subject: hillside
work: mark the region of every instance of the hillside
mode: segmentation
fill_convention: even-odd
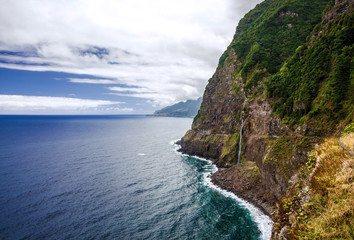
[[[256,204],[267,213],[272,215],[275,222],[273,232],[274,239],[323,238],[337,238],[352,239],[354,235],[353,228],[353,207],[347,208],[341,220],[337,220],[339,233],[333,230],[334,236],[324,230],[327,225],[317,222],[315,235],[311,235],[309,229],[314,226],[298,224],[304,215],[310,223],[326,209],[308,208],[303,204],[315,205],[314,201],[323,201],[330,205],[333,200],[332,191],[341,191],[345,183],[350,191],[342,195],[340,201],[344,203],[352,203],[353,185],[352,163],[348,163],[353,156],[353,139],[352,130],[354,98],[353,56],[354,22],[353,0],[316,0],[312,1],[298,0],[267,0],[259,4],[240,21],[232,42],[219,60],[219,66],[207,85],[199,112],[195,118],[192,127],[181,140],[182,152],[199,156],[213,160],[222,169],[213,176],[214,182]],[[340,158],[327,172],[323,168],[324,175],[316,176],[326,155],[337,154]],[[342,144],[341,134],[346,126],[346,137],[348,144]],[[344,178],[336,180],[344,168],[346,172]],[[331,179],[331,183],[323,183],[322,178]]]
[[[166,107],[160,110],[155,111],[153,115],[154,116],[175,117],[192,117],[192,118],[196,116],[200,107],[202,100],[202,98],[198,98],[197,100],[188,100],[184,102],[180,102],[176,104]]]

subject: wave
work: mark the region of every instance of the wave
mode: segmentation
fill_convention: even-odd
[[[210,171],[203,173],[204,183],[205,185],[214,190],[219,192],[223,195],[231,198],[235,200],[242,206],[249,210],[251,216],[256,223],[258,227],[261,232],[261,236],[263,240],[267,240],[271,239],[271,235],[273,224],[273,222],[270,217],[266,215],[258,208],[252,204],[245,200],[239,197],[233,193],[223,189],[211,182],[211,175],[218,171],[217,165],[213,164],[211,160],[206,159],[196,156],[191,156],[187,154],[182,153],[178,151],[181,147],[177,142],[179,140],[175,140],[175,141],[169,143],[174,146],[174,151],[181,156],[192,157],[199,160],[208,162],[211,167]]]

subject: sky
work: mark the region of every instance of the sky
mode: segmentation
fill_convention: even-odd
[[[238,22],[247,12],[256,6],[262,0],[73,0],[0,0],[0,114],[148,114],[168,105],[202,96],[207,83],[215,71],[220,56],[231,42]]]

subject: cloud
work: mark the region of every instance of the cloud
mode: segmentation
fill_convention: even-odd
[[[91,79],[75,78],[68,78],[69,82],[75,83],[79,83],[96,84],[117,84],[117,82],[113,80],[105,79]]]
[[[240,15],[238,16],[244,17],[241,15],[247,13],[250,9],[251,8],[264,1],[262,0],[249,0],[247,1],[229,1],[230,7],[233,11],[232,12],[236,15]]]
[[[110,91],[121,92],[125,92],[125,93],[129,92],[138,93],[151,93],[152,91],[146,88],[142,88],[136,87],[135,88],[131,87],[109,87],[106,89],[112,90]]]
[[[103,113],[122,113],[131,112],[134,110],[130,108],[120,108],[120,105],[124,104],[124,102],[109,101],[103,100],[96,100],[62,97],[36,96],[14,95],[0,95],[0,113],[4,114],[9,113],[14,113],[18,112],[25,113],[37,112],[56,113],[85,113],[89,112],[96,111]]]
[[[0,16],[0,32],[5,33],[0,36],[0,67],[36,71],[56,71],[79,74],[88,74],[102,79],[68,79],[74,83],[109,84],[120,84],[149,90],[149,92],[129,94],[130,96],[148,98],[155,104],[166,105],[178,101],[200,97],[208,80],[215,70],[220,56],[232,39],[238,21],[247,11],[260,1],[254,0],[235,1],[231,0],[128,0],[66,0],[62,1],[20,0],[1,1]],[[112,93],[118,93],[112,89]]]

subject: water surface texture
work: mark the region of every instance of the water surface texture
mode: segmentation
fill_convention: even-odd
[[[249,211],[232,198],[224,195],[209,186],[205,181],[205,174],[213,170],[213,166],[206,161],[177,154],[171,142],[182,137],[191,124],[193,119],[179,118],[156,118],[140,116],[0,116],[0,239],[259,239],[261,234]]]

